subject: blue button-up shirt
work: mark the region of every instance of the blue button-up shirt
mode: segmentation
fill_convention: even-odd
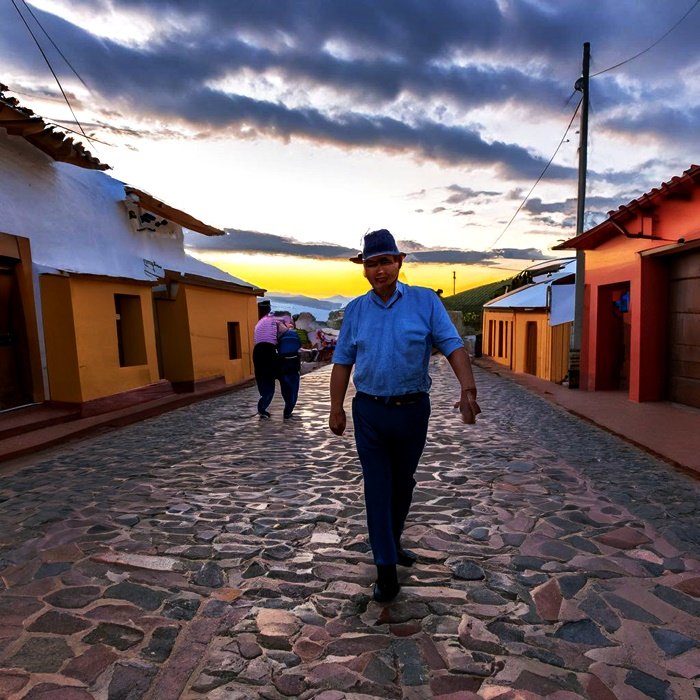
[[[428,288],[410,286],[399,282],[393,296],[385,303],[372,291],[351,301],[345,309],[341,330],[333,356],[334,364],[355,365],[353,381],[357,390],[377,396],[393,396],[417,392],[427,392],[431,384],[428,367],[433,346],[437,347],[446,357],[464,344],[437,294]]]

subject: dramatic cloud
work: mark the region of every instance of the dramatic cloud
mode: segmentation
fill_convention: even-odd
[[[500,195],[501,193],[494,191],[476,191],[471,188],[453,184],[447,188],[450,193],[445,202],[449,204],[461,204],[468,201],[483,201],[484,199]]]
[[[541,260],[545,260],[554,259],[554,256],[550,256],[535,248],[522,249],[512,248],[505,248],[494,251],[500,257],[507,259],[518,259]]]
[[[466,116],[471,109],[505,107],[552,117],[560,113],[579,70],[581,44],[594,36],[594,68],[603,69],[620,60],[621,46],[631,52],[679,17],[679,5],[623,0],[614,3],[445,0],[438,5],[420,0],[257,0],[182,4],[176,0],[64,0],[67,18],[83,12],[84,24],[35,9],[38,18],[96,94],[104,109],[136,111],[145,118],[175,120],[198,130],[226,130],[241,138],[301,139],[348,148],[368,148],[413,154],[420,159],[488,166],[510,179],[537,177],[547,156],[506,138],[490,138]],[[685,89],[685,70],[697,36],[698,14],[693,13],[675,32],[662,55],[593,78],[592,96],[598,110],[625,105],[625,116],[602,115],[605,128],[623,133],[642,131],[658,139],[683,138],[699,143],[700,111],[672,102],[662,110],[649,106],[650,96],[670,98]],[[6,2],[0,10],[3,33],[2,63],[20,70],[46,74],[38,52],[33,50],[12,6]],[[107,15],[131,23],[133,36],[118,41],[90,33],[91,22]],[[575,169],[554,164],[547,173],[551,179],[574,179]],[[649,84],[646,92],[639,89],[639,70]],[[63,69],[63,62],[48,45],[47,51]],[[678,126],[669,134],[668,123]]]
[[[283,179],[306,176],[307,162],[317,169],[307,178],[320,202],[336,205],[341,188],[353,194],[355,210],[378,209],[383,195],[403,229],[436,241],[463,241],[467,230],[471,247],[490,244],[537,181],[537,190],[518,213],[504,240],[517,246],[497,255],[540,259],[528,246],[566,235],[575,224],[578,124],[575,111],[582,94],[573,88],[580,74],[583,43],[591,44],[588,190],[585,224],[597,223],[610,211],[686,169],[700,150],[700,108],[698,104],[700,9],[694,1],[620,0],[613,2],[542,0],[222,0],[36,0],[33,18],[23,3],[17,4],[59,76],[86,128],[100,139],[158,155],[171,144],[201,144],[209,159],[219,145],[242,159],[230,161],[243,201],[236,210],[232,188],[230,215],[219,224],[333,238],[324,216],[308,225],[309,203]],[[61,95],[13,3],[0,3],[0,81],[34,103],[67,117]],[[285,237],[233,229],[226,238],[188,241],[199,249],[232,250],[342,259],[357,252],[335,243],[309,244]],[[414,260],[484,262],[495,253],[425,246],[412,252]],[[203,210],[225,206],[217,186],[226,175],[218,161],[214,184],[189,193]],[[330,196],[324,201],[322,169],[329,162],[336,169],[328,174]],[[86,90],[47,37],[53,40],[90,89]],[[257,176],[242,184],[240,174],[248,166]],[[360,179],[369,158],[378,171]],[[181,163],[182,177],[189,175],[188,163]],[[286,217],[269,214],[277,205]],[[557,156],[547,165],[561,138]]]
[[[358,250],[332,244],[318,243],[304,243],[291,238],[260,232],[228,229],[225,236],[207,237],[185,231],[185,244],[190,250],[245,253],[264,253],[274,255],[288,255],[305,258],[328,259],[346,259],[357,254]],[[408,253],[407,262],[469,264],[493,264],[492,260],[505,259],[540,260],[549,259],[542,251],[531,248],[525,249],[510,248],[487,251],[472,251],[456,249],[436,248],[431,249],[415,241],[398,240],[397,245],[401,251]]]
[[[290,238],[266,233],[228,229],[225,236],[216,236],[206,237],[196,234],[185,232],[185,243],[188,248],[204,251],[218,251],[256,253],[264,253],[276,255],[288,255],[304,257],[329,259],[340,258],[346,258],[356,255],[358,251],[333,244],[321,243],[303,243]]]

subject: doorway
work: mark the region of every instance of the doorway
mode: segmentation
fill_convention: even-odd
[[[15,270],[16,261],[6,258],[0,257],[0,411],[31,403],[33,402],[31,376],[26,329],[19,286]]]
[[[538,335],[537,322],[533,321],[526,321],[526,341],[525,364],[525,372],[535,376],[537,375],[537,353]]]
[[[617,284],[600,286],[598,292],[598,304],[596,360],[596,390],[625,390],[629,388],[631,347],[631,302],[629,281]]]

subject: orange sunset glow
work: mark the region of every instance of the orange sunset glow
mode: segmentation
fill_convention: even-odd
[[[190,251],[194,256],[235,276],[269,291],[308,295],[317,298],[324,298],[340,295],[351,297],[364,293],[369,287],[362,273],[362,267],[343,260],[303,258],[294,256]],[[402,269],[401,280],[411,284],[437,289],[443,289],[445,297],[453,293],[453,272],[456,272],[456,293],[484,284],[509,277],[516,272],[488,266],[405,262]]]

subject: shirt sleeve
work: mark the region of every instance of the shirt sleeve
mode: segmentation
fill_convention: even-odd
[[[447,311],[437,295],[432,293],[432,331],[433,343],[443,355],[448,356],[457,349],[464,347],[464,343],[458,332]]]
[[[356,307],[356,303],[351,302],[346,308],[337,342],[334,349],[332,360],[333,364],[348,365],[355,365],[357,348],[354,336],[354,325],[353,320]]]

